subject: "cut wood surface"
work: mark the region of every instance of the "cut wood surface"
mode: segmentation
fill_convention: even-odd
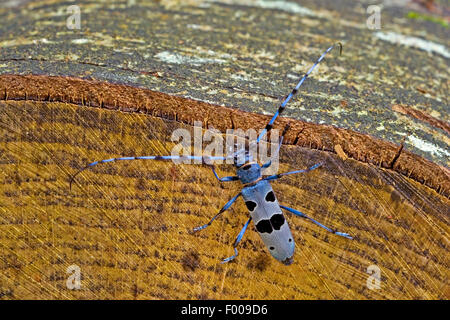
[[[448,242],[450,203],[448,74],[448,9],[441,0],[426,8],[417,1],[397,1],[383,6],[380,31],[367,28],[367,4],[362,1],[231,1],[76,1],[81,11],[81,29],[67,29],[68,3],[54,0],[0,2],[0,299],[119,299],[450,299]],[[279,130],[290,124],[281,152],[279,173],[324,162],[323,167],[306,174],[285,177],[272,184],[280,203],[304,212],[324,224],[355,236],[353,240],[337,237],[301,218],[286,214],[296,242],[295,263],[286,267],[272,258],[251,225],[239,247],[239,257],[231,263],[220,265],[220,260],[233,254],[233,241],[249,215],[241,199],[208,228],[192,235],[189,230],[205,223],[243,186],[238,182],[219,184],[208,166],[142,161],[98,165],[80,174],[69,191],[69,176],[90,162],[120,156],[169,155],[174,145],[170,138],[175,129],[193,130],[193,121],[200,121],[204,128],[261,130],[282,100],[323,51],[338,40],[345,46],[341,57],[333,50],[312,74],[275,126]],[[79,266],[82,275],[81,290],[67,289],[68,267]],[[380,269],[380,289],[371,290],[368,281],[372,268]],[[232,165],[219,165],[219,175],[233,175]]]
[[[405,138],[405,149],[441,165],[449,167],[449,132],[435,123],[449,123],[449,46],[448,27],[433,21],[409,18],[408,13],[417,12],[426,17],[433,15],[411,1],[404,0],[382,3],[380,29],[369,29],[370,21],[366,1],[340,0],[327,1],[307,0],[299,2],[291,1],[238,0],[80,1],[73,3],[51,0],[15,1],[8,7],[0,8],[0,74],[36,74],[77,77],[130,85],[252,112],[272,114],[277,106],[325,49],[339,40],[345,47],[340,57],[337,50],[331,52],[313,73],[286,111],[285,116],[313,123],[327,124],[371,135],[398,145]],[[80,11],[80,29],[68,29],[74,9],[68,10],[69,5],[77,5]],[[411,113],[399,112],[393,105],[404,105]],[[434,18],[444,24],[446,11],[442,9],[442,15]]]
[[[0,283],[2,298],[46,298],[205,299],[448,299],[448,217],[449,200],[427,187],[398,173],[349,159],[343,161],[336,154],[295,146],[282,146],[280,172],[307,167],[324,160],[324,167],[309,173],[282,178],[272,184],[280,203],[300,210],[323,223],[353,235],[354,240],[337,237],[298,217],[286,215],[297,244],[294,265],[285,266],[271,258],[252,225],[240,246],[238,258],[232,263],[220,264],[221,259],[231,255],[233,242],[249,213],[241,199],[208,228],[195,234],[188,233],[192,228],[206,223],[241,187],[239,182],[219,184],[208,166],[141,161],[99,165],[79,175],[73,188],[69,191],[69,176],[92,160],[139,154],[169,154],[175,144],[169,140],[173,130],[190,126],[147,115],[132,114],[62,103],[0,101],[2,130],[1,159]],[[72,265],[79,266],[82,274],[82,289],[67,290],[67,268]],[[376,265],[381,271],[381,289],[372,291],[367,286],[367,267]],[[232,166],[220,165],[219,175],[233,175]]]

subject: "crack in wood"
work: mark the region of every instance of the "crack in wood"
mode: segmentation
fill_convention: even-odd
[[[400,156],[401,153],[404,147],[404,143],[406,138],[406,135],[402,140],[397,152],[391,162],[389,166],[390,169],[393,169],[396,162]]]

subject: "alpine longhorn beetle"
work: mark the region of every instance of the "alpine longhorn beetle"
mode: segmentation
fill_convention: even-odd
[[[227,157],[213,156],[144,156],[113,158],[92,162],[74,174],[70,179],[70,188],[76,176],[84,170],[98,164],[123,160],[157,160],[161,161],[176,160],[201,160],[203,164],[209,164],[216,178],[221,182],[240,181],[243,185],[242,190],[224,205],[220,211],[206,224],[193,229],[193,232],[205,229],[235,202],[239,196],[242,196],[250,213],[250,217],[239,233],[233,245],[235,254],[221,261],[223,263],[233,260],[238,254],[237,247],[243,236],[251,220],[253,220],[257,231],[273,257],[286,265],[290,265],[293,261],[295,244],[289,227],[282,212],[282,209],[309,220],[319,226],[337,235],[353,239],[349,234],[329,228],[299,211],[279,204],[269,182],[290,174],[303,173],[319,168],[324,163],[318,163],[309,168],[263,177],[262,171],[271,165],[271,160],[261,166],[252,159],[252,155],[244,148]],[[296,86],[285,99],[271,119],[259,135],[254,143],[258,145],[262,138],[271,130],[276,119],[281,114],[292,97],[297,94],[298,90],[305,80],[325,56],[329,52],[338,44],[342,54],[342,43],[336,43],[327,49],[301,79]],[[236,176],[219,177],[211,161],[232,159],[236,170]],[[285,129],[280,139],[277,152],[279,152],[286,129]]]

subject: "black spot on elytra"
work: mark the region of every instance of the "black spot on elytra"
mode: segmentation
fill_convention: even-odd
[[[270,250],[274,250],[275,249],[272,245],[270,248]]]
[[[272,233],[273,229],[271,224],[269,220],[263,219],[265,220],[261,220],[256,224],[256,228],[259,233]]]
[[[270,218],[270,222],[274,229],[276,230],[280,230],[281,226],[285,223],[285,219],[283,215],[281,214],[275,214]]]
[[[251,211],[251,212],[256,208],[257,204],[253,201],[246,201],[245,203],[249,211]]]
[[[275,196],[273,192],[274,191],[269,191],[266,196],[265,199],[268,202],[275,202]]]
[[[244,170],[249,170],[251,167],[251,165],[247,165],[241,168]]]

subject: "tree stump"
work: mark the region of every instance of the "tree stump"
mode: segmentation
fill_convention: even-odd
[[[56,1],[19,1],[0,4],[0,265],[0,298],[10,299],[448,299],[448,239],[450,202],[448,78],[448,9],[438,2],[427,8],[415,2],[381,8],[381,29],[372,30],[366,3],[343,0],[331,2],[296,1],[137,1],[77,2],[75,7]],[[295,263],[286,267],[272,258],[252,226],[240,244],[237,260],[221,265],[221,259],[233,254],[232,244],[249,213],[240,199],[207,229],[191,235],[191,229],[207,222],[242,187],[239,182],[219,184],[208,166],[146,161],[135,161],[99,165],[79,175],[70,191],[68,177],[90,162],[119,156],[169,155],[175,144],[170,138],[176,129],[192,130],[197,120],[204,130],[214,128],[225,134],[227,129],[262,129],[282,100],[323,51],[338,40],[344,45],[343,53],[331,52],[312,74],[275,124],[277,130],[289,126],[280,155],[280,172],[304,168],[323,161],[323,167],[305,174],[286,177],[272,184],[280,203],[301,211],[331,227],[352,234],[354,240],[337,237],[303,219],[286,214],[296,242]],[[81,272],[81,287],[74,291],[66,286],[74,265]],[[234,175],[232,165],[218,165],[219,175]]]

